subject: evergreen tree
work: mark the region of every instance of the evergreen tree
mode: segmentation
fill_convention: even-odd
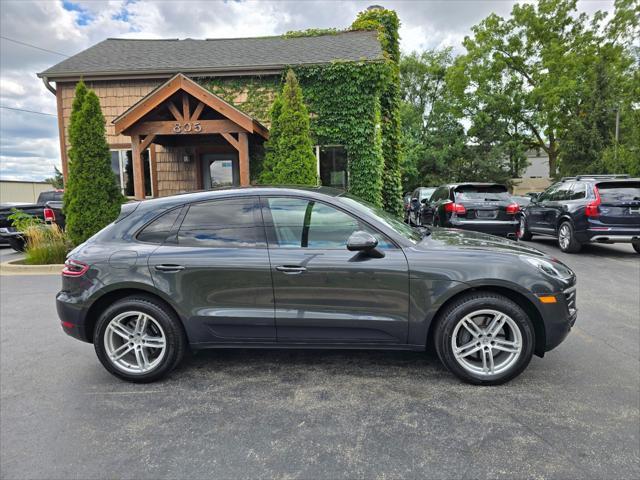
[[[110,152],[105,136],[105,120],[100,108],[99,99],[93,91],[87,89],[82,80],[77,86],[73,104],[69,128],[69,138],[71,147],[69,151],[69,176],[64,195],[64,210],[66,217],[66,232],[72,243],[76,245],[82,243],[116,218],[119,212],[122,197],[110,164]]]
[[[272,184],[313,185],[318,183],[315,157],[310,132],[309,113],[303,102],[302,92],[297,79],[293,71],[289,70],[286,77],[286,81],[281,96],[277,97],[271,110],[272,123],[269,140],[265,143],[266,154],[263,171],[261,177],[261,182]]]

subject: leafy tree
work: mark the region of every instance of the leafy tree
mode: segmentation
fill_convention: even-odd
[[[82,81],[77,84],[72,110],[69,128],[69,138],[71,147],[69,151],[69,175],[64,197],[64,210],[66,217],[66,229],[69,239],[76,245],[82,243],[116,218],[119,212],[122,197],[110,164],[110,152],[105,136],[105,122],[97,95],[86,87]]]
[[[303,101],[302,92],[297,79],[293,71],[289,70],[286,77],[286,81],[281,96],[277,96],[271,111],[272,122],[269,140],[265,144],[266,155],[260,180],[262,183],[277,184],[317,185],[316,158],[313,151],[313,145],[310,135],[309,113]]]
[[[45,182],[49,183],[52,187],[56,189],[60,189],[64,188],[64,181],[63,176],[60,170],[55,166],[54,167],[54,176],[46,179],[45,178]]]

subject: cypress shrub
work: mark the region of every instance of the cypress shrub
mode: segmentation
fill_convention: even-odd
[[[75,245],[82,243],[111,222],[118,216],[123,199],[114,174],[111,168],[109,148],[105,136],[105,120],[100,108],[99,99],[93,91],[87,89],[82,80],[77,86],[70,119],[69,132],[70,149],[69,154],[69,177],[65,187],[64,208],[66,219],[66,232],[71,242]]]
[[[286,77],[286,81],[281,95],[277,96],[271,109],[271,122],[270,137],[265,146],[265,153],[264,169],[260,178],[261,182],[266,184],[317,185],[317,163],[310,134],[309,113],[303,101],[301,88],[293,71],[289,70]]]

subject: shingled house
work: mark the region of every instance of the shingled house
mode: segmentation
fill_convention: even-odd
[[[259,166],[263,142],[269,137],[268,110],[286,69],[292,67],[328,65],[337,62],[352,62],[365,68],[367,64],[384,61],[377,31],[352,31],[324,35],[200,40],[187,39],[151,40],[107,39],[38,74],[52,93],[56,95],[63,174],[67,175],[68,126],[76,83],[81,79],[98,94],[107,126],[107,139],[111,150],[112,166],[124,194],[136,198],[161,196],[222,185],[250,185]],[[342,139],[324,135],[315,149],[318,162],[318,171],[323,184],[346,188],[348,181],[348,160]],[[371,95],[378,95],[372,86]]]

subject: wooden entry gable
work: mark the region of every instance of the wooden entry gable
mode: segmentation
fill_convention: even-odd
[[[249,186],[249,134],[256,134],[268,140],[268,129],[252,118],[182,74],[177,74],[131,107],[113,121],[116,133],[131,136],[132,145],[134,192],[137,199],[144,199],[144,170],[141,153],[160,136],[186,137],[192,135],[214,134],[221,135],[232,147],[238,151],[240,180],[242,186]]]

